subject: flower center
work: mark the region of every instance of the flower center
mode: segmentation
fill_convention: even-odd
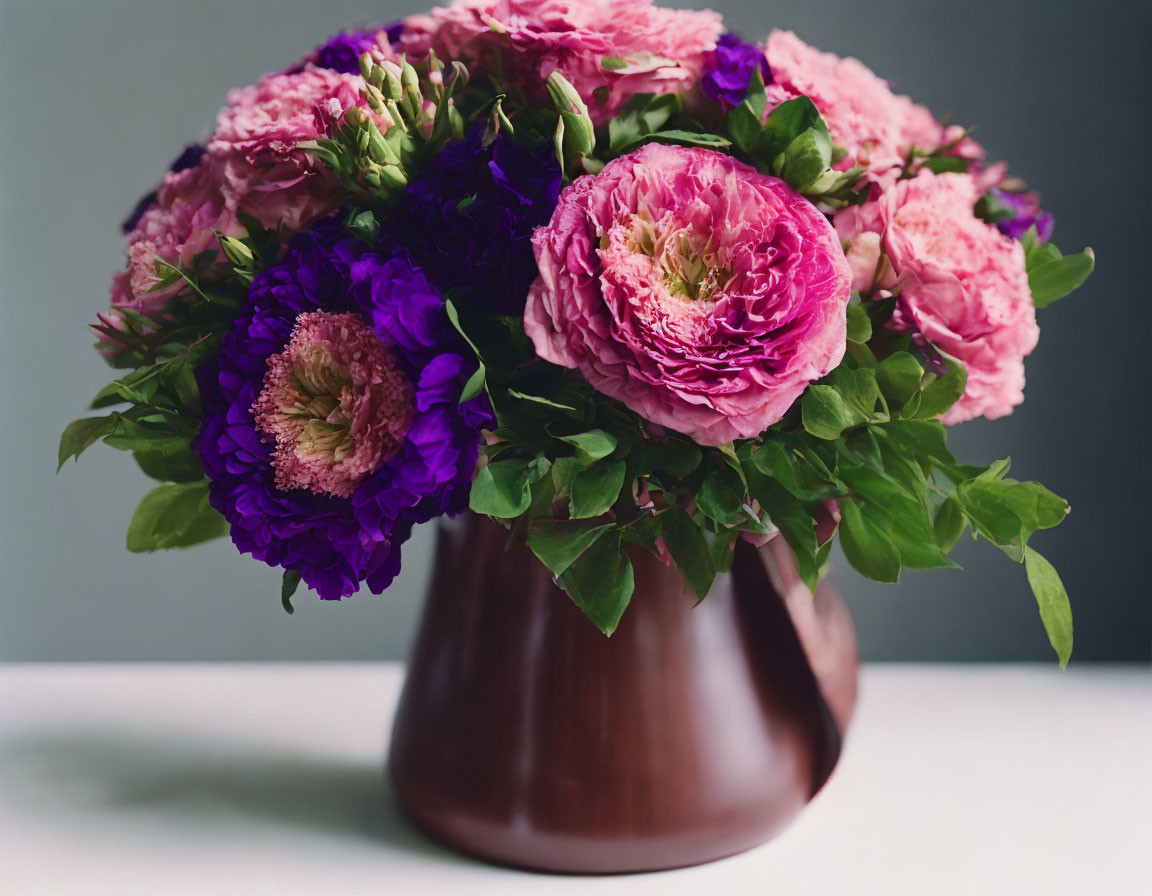
[[[258,428],[275,442],[272,460],[278,489],[300,489],[347,498],[361,482],[398,452],[410,425],[414,410],[411,384],[399,370],[389,349],[356,314],[315,312],[299,315],[290,341],[282,352],[269,358],[261,391],[252,408]]]
[[[729,283],[732,273],[723,263],[712,245],[711,233],[705,238],[696,230],[682,224],[669,215],[656,222],[647,211],[642,210],[634,215],[631,222],[632,228],[627,245],[629,250],[654,259],[670,295],[690,301],[713,302]]]

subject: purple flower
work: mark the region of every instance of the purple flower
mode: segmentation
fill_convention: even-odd
[[[400,548],[416,523],[465,509],[478,453],[481,428],[494,425],[485,396],[458,405],[463,385],[476,366],[448,322],[442,297],[405,252],[378,253],[346,233],[339,218],[328,218],[292,241],[283,263],[256,277],[246,306],[223,340],[220,356],[196,370],[205,414],[197,445],[210,484],[210,503],[228,519],[236,547],[271,565],[294,571],[325,600],[351,595],[365,582],[376,594],[388,586],[400,569]],[[292,344],[299,322],[321,332],[357,329],[356,340],[378,338],[387,359],[405,380],[406,417],[390,429],[397,434],[375,468],[356,472],[355,487],[346,495],[300,485],[299,470],[277,470],[277,460],[287,450],[279,435],[302,430],[281,426],[276,441],[269,437],[269,402],[285,394],[284,382],[268,383],[270,361],[310,347]],[[337,366],[303,371],[301,390],[313,402],[296,409],[323,427],[320,438],[300,441],[298,454],[314,467],[316,450],[328,450],[333,420],[338,427],[340,396],[362,408],[361,395],[340,394],[360,387]],[[396,399],[382,401],[368,397],[366,403],[396,414]],[[319,346],[340,361],[340,346]],[[338,327],[352,315],[363,325]],[[349,456],[366,453],[345,442]],[[335,442],[352,435],[337,432]],[[254,409],[260,400],[260,422]]]
[[[538,275],[530,239],[535,228],[549,222],[562,186],[562,174],[551,145],[532,151],[500,133],[488,147],[483,145],[484,125],[481,121],[462,140],[448,146],[408,188],[407,195],[394,218],[400,224],[395,238],[408,248],[440,290],[460,289],[464,300],[487,313],[522,314],[529,286]]]
[[[763,47],[743,41],[730,31],[719,38],[712,61],[706,69],[701,85],[704,93],[710,100],[721,103],[727,108],[733,108],[743,102],[754,74],[758,69],[766,85],[772,82],[772,76]]]
[[[130,214],[121,224],[121,232],[126,235],[133,231],[146,211],[157,201],[159,191],[154,189],[140,198]],[[198,166],[206,150],[199,144],[190,144],[184,148],[180,155],[169,166],[170,173],[177,173]]]
[[[328,39],[286,70],[283,74],[293,74],[302,71],[309,64],[328,69],[338,73],[351,74],[359,74],[359,57],[377,43],[377,37],[383,29],[387,31],[390,43],[392,30],[374,27],[351,32],[339,32]]]
[[[1036,226],[1038,243],[1045,243],[1050,239],[1054,228],[1054,220],[1052,214],[1040,208],[1040,195],[1034,191],[1020,191],[1016,192],[994,188],[989,191],[989,195],[1002,206],[1004,211],[1009,216],[998,221],[996,225],[1001,232],[1015,239],[1020,239],[1031,227]]]

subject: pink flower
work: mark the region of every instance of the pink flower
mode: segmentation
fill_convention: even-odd
[[[178,172],[165,174],[157,200],[141,217],[135,228],[128,236],[128,266],[114,276],[111,291],[111,306],[114,316],[108,322],[121,323],[116,309],[129,308],[154,319],[162,313],[168,300],[184,288],[183,280],[162,289],[158,287],[167,272],[162,263],[190,267],[197,256],[204,252],[218,251],[219,245],[214,229],[228,235],[241,235],[244,231],[229,210],[215,180],[204,166],[198,166]]]
[[[218,114],[216,130],[207,146],[207,162],[220,183],[229,210],[254,215],[265,227],[274,228],[281,223],[289,231],[303,230],[311,221],[335,208],[341,195],[329,170],[298,145],[322,137],[345,111],[364,104],[360,91],[362,86],[359,77],[318,68],[309,68],[298,73],[270,75],[257,84],[229,92],[229,105]],[[389,123],[378,121],[383,129]]]
[[[528,297],[524,327],[544,360],[579,370],[596,389],[622,402],[649,421],[688,434],[703,445],[756,436],[781,417],[809,384],[834,368],[844,354],[850,271],[832,226],[809,202],[776,178],[764,175],[728,156],[708,150],[650,144],[608,164],[598,176],[583,176],[565,190],[549,225],[536,230],[533,240],[540,273]]]
[[[397,453],[410,426],[414,412],[412,387],[379,337],[354,313],[311,312],[298,315],[292,337],[282,352],[269,357],[262,390],[251,408],[259,430],[274,443],[273,460],[276,486],[282,490],[307,489],[319,494],[348,497],[366,477]]]
[[[433,10],[434,28],[431,44],[438,54],[465,62],[470,68],[491,72],[500,69],[510,81],[541,94],[546,77],[557,70],[569,80],[587,104],[594,123],[604,124],[636,93],[663,93],[686,91],[697,84],[723,30],[720,14],[710,11],[664,9],[647,0],[499,0],[457,0],[449,8]],[[414,22],[422,33],[429,31],[429,23],[422,17]]]
[[[926,107],[915,103],[906,96],[894,94],[887,82],[879,78],[859,60],[822,52],[806,44],[791,32],[776,30],[768,37],[766,55],[774,79],[768,90],[770,111],[782,102],[803,95],[810,98],[824,117],[834,143],[847,150],[848,156],[835,167],[842,171],[859,164],[873,179],[887,183],[893,181],[912,147],[930,152],[941,144],[944,130]]]
[[[848,253],[858,288],[866,288],[881,254],[888,260],[880,287],[899,291],[899,301],[890,325],[895,330],[916,330],[942,351],[962,362],[969,374],[965,394],[941,419],[949,425],[983,415],[991,419],[1009,414],[1023,399],[1024,359],[1034,348],[1039,337],[1022,246],[973,214],[979,190],[972,177],[964,174],[935,175],[926,171],[883,194],[878,201],[842,211],[836,217],[836,227],[843,239],[853,241]]]

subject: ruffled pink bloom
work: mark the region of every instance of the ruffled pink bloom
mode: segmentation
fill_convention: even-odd
[[[702,149],[649,144],[608,164],[599,175],[582,177],[565,190],[549,225],[536,230],[533,241],[540,274],[528,297],[524,326],[543,359],[580,371],[596,389],[620,401],[649,421],[687,434],[702,444],[718,445],[739,437],[755,437],[784,414],[809,383],[832,370],[844,355],[850,272],[834,230],[814,206],[780,180],[764,175],[724,154]]]
[[[398,369],[388,348],[357,314],[301,313],[288,345],[278,355],[270,356],[261,391],[252,408],[258,428],[275,443],[273,458],[276,486],[282,490],[307,489],[320,494],[348,497],[361,482],[399,451],[414,415],[412,386]]]
[[[104,316],[108,322],[120,323],[118,309],[129,308],[154,319],[163,312],[167,302],[185,287],[182,280],[163,288],[157,288],[168,272],[164,264],[191,267],[195,258],[202,253],[219,251],[219,242],[213,230],[229,235],[241,235],[244,231],[228,208],[215,180],[204,166],[198,166],[179,172],[165,175],[155,204],[142,215],[134,230],[128,236],[128,266],[113,276],[111,291],[112,316]]]
[[[298,145],[324,136],[346,110],[365,104],[360,93],[362,85],[359,77],[313,67],[297,73],[270,75],[257,84],[229,92],[229,105],[218,114],[216,130],[207,146],[207,162],[220,183],[230,211],[241,211],[256,217],[264,227],[274,228],[281,223],[289,231],[303,230],[311,221],[335,208],[341,194],[329,170]],[[389,122],[377,121],[385,130]]]
[[[899,299],[890,326],[896,330],[916,330],[942,351],[960,361],[969,372],[965,394],[941,419],[949,425],[983,415],[991,419],[1009,414],[1023,400],[1024,358],[1034,349],[1039,336],[1022,246],[974,215],[973,207],[980,193],[972,177],[964,174],[935,175],[926,171],[883,194],[878,201],[839,212],[835,220],[840,237],[852,243],[848,253],[858,287],[866,288],[881,254],[888,259],[880,287],[899,291]]]
[[[893,182],[912,147],[929,152],[942,143],[944,129],[928,109],[905,96],[894,94],[889,85],[858,60],[820,51],[806,44],[792,32],[776,30],[768,37],[766,55],[774,79],[768,90],[769,112],[782,102],[802,95],[810,98],[824,117],[834,143],[849,153],[836,167],[842,171],[859,164],[872,179],[886,184]]]
[[[539,92],[547,76],[556,71],[566,76],[587,104],[594,123],[604,124],[636,93],[684,92],[696,86],[723,30],[721,15],[711,11],[665,9],[653,5],[651,0],[492,0],[456,0],[450,7],[433,10],[434,31],[430,43],[436,52],[481,71],[502,70],[511,82]],[[413,42],[428,32],[430,23],[420,17]]]

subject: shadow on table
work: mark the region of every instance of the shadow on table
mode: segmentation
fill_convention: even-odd
[[[268,754],[249,746],[108,730],[72,729],[0,740],[0,763],[13,777],[3,786],[5,802],[37,811],[152,816],[167,823],[233,823],[245,820],[337,838],[356,838],[382,844],[394,850],[460,864],[476,864],[473,860],[444,849],[421,834],[403,818],[380,765],[306,755]]]

